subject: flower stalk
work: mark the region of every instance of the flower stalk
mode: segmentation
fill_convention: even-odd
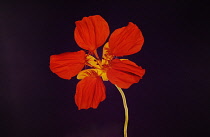
[[[123,90],[116,85],[115,85],[119,91],[122,97],[124,107],[125,113],[125,117],[124,130],[124,137],[127,137],[127,133],[128,119],[128,109],[126,101],[126,98],[124,94]]]

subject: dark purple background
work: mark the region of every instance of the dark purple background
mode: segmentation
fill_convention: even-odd
[[[53,54],[76,51],[81,49],[75,43],[73,34],[75,26],[75,21],[83,19],[81,17],[99,14],[109,23],[111,33],[116,29],[127,25],[130,21],[138,25],[142,31],[145,38],[145,42],[142,49],[139,53],[126,57],[146,69],[146,73],[142,80],[137,84],[132,85],[130,88],[124,91],[126,95],[129,109],[129,118],[128,137],[203,137],[209,135],[204,135],[208,128],[207,123],[209,123],[208,103],[209,99],[209,81],[208,77],[210,73],[208,68],[209,56],[207,38],[209,39],[209,28],[208,11],[207,3],[198,3],[178,2],[172,1],[163,3],[157,2],[108,2],[103,0],[96,2],[71,2],[63,3],[59,2],[39,3],[5,3],[1,2],[0,7],[0,18],[1,82],[1,114],[1,137],[123,137],[124,111],[120,94],[114,86],[108,82],[105,82],[107,96],[106,100],[99,105],[98,109],[78,110],[74,102],[74,97],[76,85],[78,81],[75,77],[69,81],[60,78],[54,74],[49,69],[49,56]]]

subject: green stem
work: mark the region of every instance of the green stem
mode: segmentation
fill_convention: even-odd
[[[115,85],[119,91],[122,97],[124,107],[125,111],[125,117],[124,130],[124,137],[127,137],[127,133],[128,119],[128,106],[127,108],[126,98],[124,94],[123,90],[116,85]]]

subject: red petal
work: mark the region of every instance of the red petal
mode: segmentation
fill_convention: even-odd
[[[103,45],[107,38],[110,32],[109,29],[108,23],[99,15],[95,15],[95,16],[84,17],[81,21],[76,21],[76,27],[74,33],[75,40],[78,45],[82,48],[90,51],[94,51],[97,48]]]
[[[127,89],[128,88],[134,83],[138,83],[139,81],[145,73],[145,69],[143,69],[139,66],[137,65],[133,62],[128,60],[124,60],[114,59],[111,63],[111,67],[109,68],[107,72],[107,76],[110,81],[112,84],[116,84],[118,87]]]
[[[57,74],[60,77],[64,79],[72,79],[70,78],[76,75],[81,71],[84,66],[85,62],[85,52],[82,50],[81,50],[77,52],[68,52],[57,55],[51,55],[50,58],[50,68],[52,72]]]
[[[132,22],[128,22],[130,23],[125,27],[120,28],[115,30],[111,35],[109,39],[109,45],[111,54],[112,54],[116,56],[121,56],[128,55],[136,53],[140,51],[144,42],[144,39],[142,33],[138,27],[134,24]]]
[[[106,96],[105,91],[105,87],[102,80],[99,76],[88,76],[83,79],[77,84],[75,98],[75,102],[78,107],[79,111],[80,109],[97,108],[99,104],[99,103],[105,100]]]

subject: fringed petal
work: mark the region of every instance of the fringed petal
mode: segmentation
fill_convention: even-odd
[[[60,77],[64,79],[72,79],[70,78],[76,75],[81,71],[85,64],[85,56],[86,56],[84,51],[82,50],[81,50],[77,52],[69,52],[63,53],[56,55],[51,55],[50,58],[50,68],[52,72],[56,74]]]
[[[125,60],[115,59],[113,60],[112,61],[110,67],[107,71],[107,76],[109,80],[112,84],[116,84],[118,87],[126,89],[130,87],[132,84],[136,83],[140,82],[139,81],[145,73],[145,69],[143,69],[139,66],[137,65],[133,62],[129,60]]]
[[[76,23],[76,27],[74,33],[75,40],[78,45],[82,48],[88,50],[92,52],[97,48],[103,45],[107,38],[110,32],[109,29],[108,23],[99,15],[93,15],[95,16],[84,17],[82,20],[74,22]]]
[[[83,79],[82,80],[78,82],[76,89],[75,100],[76,105],[77,105],[79,110],[82,109],[94,108],[95,110],[98,107],[99,103],[105,100],[106,96],[105,91],[105,87],[101,78],[98,76],[94,74],[89,76],[88,76]]]
[[[130,55],[136,53],[140,51],[144,42],[144,39],[141,31],[136,25],[131,22],[129,22],[129,24],[125,27],[120,28],[115,30],[111,35],[109,39],[109,45],[111,54],[115,56],[121,56]]]

